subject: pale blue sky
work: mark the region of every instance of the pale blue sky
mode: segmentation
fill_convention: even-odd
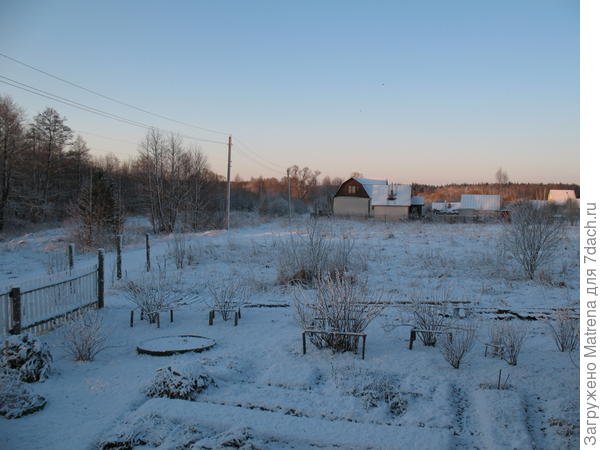
[[[254,175],[282,176],[287,165],[307,165],[331,176],[346,177],[353,171],[401,182],[433,183],[491,181],[501,165],[513,181],[579,182],[579,2],[574,0],[430,1],[162,1],[52,1],[2,0],[0,4],[0,51],[42,69],[137,106],[204,127],[231,132],[272,164],[259,165],[234,149],[233,173],[246,177]],[[129,142],[117,142],[90,135],[83,135],[98,155],[110,150],[122,157],[133,155],[144,131],[40,98],[0,83],[0,93],[9,94],[32,116],[48,105],[55,106],[74,128]],[[0,58],[0,74],[48,91],[123,116],[198,137],[221,140],[222,136],[173,124],[112,103]],[[222,175],[226,168],[224,145],[202,144],[212,168]]]

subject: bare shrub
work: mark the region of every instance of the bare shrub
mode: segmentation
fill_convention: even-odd
[[[441,333],[439,340],[439,347],[444,357],[450,364],[453,368],[458,369],[461,361],[465,354],[472,348],[474,341],[476,331],[476,327],[472,324],[460,327],[452,327],[450,333]]]
[[[512,213],[511,223],[506,228],[505,237],[508,249],[522,267],[527,277],[533,279],[537,270],[551,262],[554,258],[557,249],[565,233],[564,222],[554,216],[548,208],[536,208],[526,203],[521,203],[516,206]]]
[[[489,329],[489,344],[491,344],[490,356],[502,357],[502,343],[503,323],[496,321],[492,323]]]
[[[568,309],[558,309],[554,315],[554,325],[551,320],[547,322],[551,330],[553,339],[559,352],[573,351],[577,348],[579,341],[579,320],[571,315]]]
[[[435,346],[438,332],[444,330],[447,326],[447,304],[449,297],[449,290],[441,290],[432,294],[430,300],[423,300],[422,296],[418,294],[412,294],[411,299],[413,316],[416,328],[420,329],[417,334],[422,343],[426,346]]]
[[[188,244],[188,239],[185,234],[181,233],[173,233],[172,237],[169,243],[169,255],[173,258],[175,265],[177,269],[183,269],[185,263],[188,256],[189,251]]]
[[[209,376],[204,374],[193,373],[193,371],[187,370],[173,369],[171,366],[157,369],[154,377],[150,384],[144,389],[144,393],[150,397],[164,397],[174,399],[194,400],[198,394],[205,390],[209,385],[214,383],[213,379]]]
[[[350,266],[351,257],[354,258],[354,251],[355,241],[346,237],[338,240],[328,238],[325,227],[318,219],[312,218],[307,225],[305,234],[293,234],[279,246],[278,273],[278,281],[283,284],[298,283],[311,285],[319,278],[333,277],[346,274]]]
[[[212,283],[208,285],[208,289],[212,302],[213,309],[219,312],[223,320],[227,321],[236,310],[243,304],[247,297],[247,292],[243,285],[239,282],[230,279],[217,283]]]
[[[5,341],[0,362],[0,366],[18,372],[20,381],[29,382],[36,382],[48,378],[51,370],[52,357],[48,345],[32,335],[28,333],[14,336],[9,336]]]
[[[316,329],[328,331],[362,333],[373,319],[377,317],[383,310],[383,305],[375,299],[369,300],[369,293],[366,282],[345,276],[335,276],[316,280],[315,286],[315,296],[309,298],[303,290],[297,288],[294,292],[294,304],[297,318],[303,329]],[[321,334],[317,335],[310,335],[311,342],[319,348],[331,348],[334,352],[356,351],[358,346],[358,337],[335,334]]]
[[[140,280],[136,281],[131,280],[126,283],[125,288],[127,298],[139,308],[142,314],[144,319],[152,323],[156,320],[156,316],[159,312],[167,309],[173,300],[173,296],[168,286],[166,279],[166,272],[162,269],[143,276]]]
[[[521,350],[524,341],[527,335],[527,330],[526,326],[512,322],[503,322],[500,327],[501,339],[501,358],[505,360],[510,365],[517,365],[518,356]]]
[[[92,361],[98,353],[106,348],[106,336],[102,329],[103,325],[102,317],[95,311],[90,311],[80,315],[63,327],[63,335],[64,345],[68,353],[72,356],[75,361]]]

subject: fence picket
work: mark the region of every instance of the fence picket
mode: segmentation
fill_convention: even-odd
[[[33,287],[31,283],[25,283],[25,288],[14,288],[9,292],[0,292],[0,336],[5,336],[11,333],[26,331],[40,333],[51,329],[68,315],[79,310],[98,305],[99,299],[98,278],[99,272],[98,267],[95,265],[83,272],[79,271],[79,275],[74,275],[72,270],[64,272],[61,279],[53,277],[51,284]],[[18,303],[14,298],[18,291]],[[20,310],[14,310],[16,305]]]

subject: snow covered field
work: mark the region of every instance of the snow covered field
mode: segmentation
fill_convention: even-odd
[[[75,363],[65,351],[60,328],[43,336],[54,356],[54,371],[48,380],[28,386],[48,400],[44,410],[15,420],[0,418],[0,449],[94,448],[106,442],[132,442],[140,448],[217,448],[228,444],[260,448],[408,448],[555,449],[578,448],[578,372],[576,356],[557,351],[544,318],[556,308],[570,307],[578,311],[578,227],[569,227],[559,258],[534,281],[524,279],[516,265],[498,246],[502,224],[440,224],[331,220],[326,222],[332,237],[354,239],[357,268],[366,258],[366,270],[359,272],[390,306],[367,328],[366,360],[352,353],[335,354],[309,345],[306,356],[302,354],[301,331],[294,316],[292,288],[277,284],[277,256],[289,232],[286,220],[233,229],[187,235],[193,253],[182,270],[176,270],[172,257],[166,259],[172,287],[186,303],[175,308],[173,324],[163,317],[160,328],[136,319],[134,328],[129,327],[131,304],[125,296],[124,282],[143,277],[145,257],[142,240],[132,237],[126,243],[124,258],[125,281],[114,280],[114,255],[108,251],[106,306],[101,312],[109,346],[91,362]],[[459,320],[477,324],[476,343],[456,370],[447,363],[437,347],[424,347],[418,340],[411,351],[408,346],[411,316],[408,298],[416,295],[425,300],[445,290],[451,300],[463,302]],[[27,235],[0,243],[0,286],[46,273],[49,250],[66,247],[65,231],[59,229]],[[191,364],[215,380],[195,401],[148,398],[143,391],[160,367],[188,368]],[[241,281],[251,292],[238,327],[217,317],[213,326],[208,326],[208,284],[233,278]],[[499,317],[510,317],[529,329],[517,366],[483,354],[490,326]],[[206,352],[160,357],[136,354],[136,346],[145,339],[184,334],[202,335],[216,340],[216,345]],[[170,237],[153,238],[152,251],[154,265],[169,252]],[[509,374],[508,389],[495,389],[500,368],[504,377]],[[78,255],[77,265],[95,262],[95,254]],[[290,227],[295,232],[304,230],[304,221],[299,220]],[[513,313],[540,319],[521,322]]]

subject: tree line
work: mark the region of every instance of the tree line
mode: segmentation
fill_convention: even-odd
[[[225,204],[226,180],[211,170],[200,147],[186,145],[179,135],[150,128],[139,144],[136,156],[124,161],[112,155],[94,159],[84,138],[75,134],[68,124],[68,119],[49,106],[28,121],[22,108],[9,97],[0,95],[0,232],[7,228],[20,228],[32,223],[56,223],[70,218],[76,222],[80,241],[87,245],[97,244],[103,237],[121,232],[125,215],[147,215],[155,233],[168,233],[177,230],[196,230],[222,227]],[[314,212],[324,214],[331,213],[335,193],[344,180],[321,175],[320,171],[293,165],[280,177],[255,177],[245,181],[236,176],[231,185],[231,206],[233,210],[251,211],[267,215],[288,215],[290,197],[294,213]],[[579,185],[572,184],[510,183],[506,173],[500,168],[496,175],[496,183],[460,184],[437,186],[412,183],[413,195],[422,195],[428,200],[459,201],[461,193],[501,194],[504,201],[528,199],[545,199],[549,189],[574,189],[579,197]],[[362,176],[357,171],[349,176]]]
[[[8,227],[16,228],[33,223],[49,223],[72,219],[78,224],[79,236],[84,244],[97,243],[104,234],[120,233],[125,215],[143,214],[149,217],[154,233],[168,233],[178,229],[197,230],[222,226],[225,197],[225,179],[209,169],[206,158],[199,147],[185,145],[180,135],[149,129],[139,144],[137,155],[125,162],[112,155],[94,159],[84,138],[75,134],[68,124],[68,119],[53,108],[48,107],[28,121],[22,108],[9,97],[0,95],[0,232]],[[303,212],[325,192],[329,193],[334,187],[331,180],[326,177],[318,183],[319,172],[305,167],[292,166],[289,177],[273,178],[255,178],[245,182],[238,178],[232,182],[232,208],[236,209],[283,215],[288,213],[288,193],[291,193],[294,211]]]

